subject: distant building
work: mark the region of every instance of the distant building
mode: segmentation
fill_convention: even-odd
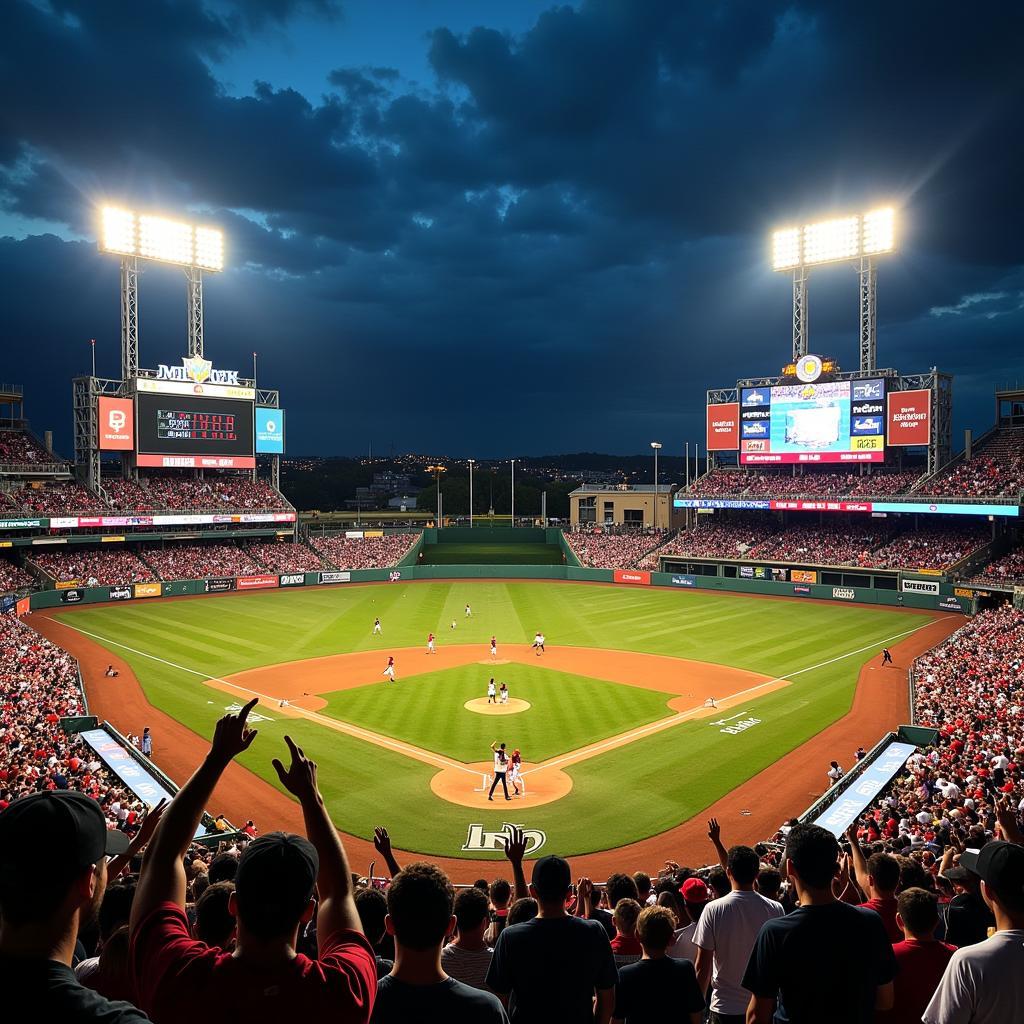
[[[404,495],[391,498],[388,502],[388,508],[393,509],[404,509],[409,511],[416,510],[418,498],[416,496]]]
[[[398,495],[405,494],[411,489],[411,479],[409,474],[397,473],[389,470],[374,474],[370,490],[377,493]]]
[[[677,484],[658,484],[656,495],[654,484],[592,484],[586,483],[569,493],[571,526],[603,525],[630,526],[638,529],[657,526],[663,529],[675,527],[679,524],[673,521],[672,496]],[[655,523],[655,507],[657,507],[657,520]]]

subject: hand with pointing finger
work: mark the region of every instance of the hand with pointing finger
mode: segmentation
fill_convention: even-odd
[[[291,754],[291,763],[286,771],[280,759],[274,758],[272,763],[283,786],[301,802],[306,799],[315,798],[317,794],[317,764],[305,756],[303,750],[295,744],[291,737],[286,735],[285,740]]]
[[[226,715],[217,722],[211,746],[210,755],[226,764],[239,754],[247,750],[257,736],[257,731],[249,728],[247,722],[248,715],[258,702],[258,696],[247,703],[238,713]]]

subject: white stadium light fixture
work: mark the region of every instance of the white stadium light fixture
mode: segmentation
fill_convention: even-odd
[[[107,252],[212,271],[221,271],[224,265],[224,246],[223,233],[218,229],[112,207],[102,209],[102,227],[100,249]]]
[[[890,206],[865,213],[777,230],[772,234],[772,269],[776,271],[788,271],[819,264],[846,261],[892,252],[895,248],[895,212]]]

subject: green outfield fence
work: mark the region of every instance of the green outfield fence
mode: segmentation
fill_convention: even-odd
[[[955,595],[952,584],[939,583],[936,594],[907,593],[865,587],[837,586],[633,570],[595,569],[569,565],[415,565],[416,545],[403,562],[410,558],[412,562],[385,569],[267,574],[236,579],[183,580],[157,584],[73,588],[36,592],[30,598],[32,610],[66,607],[112,601],[153,600],[165,597],[209,595],[281,588],[288,589],[311,586],[337,586],[388,581],[504,579],[511,580],[554,580],[614,584],[637,587],[651,586],[685,590],[702,590],[805,599],[814,599],[894,607],[972,613],[972,599]],[[523,534],[535,532],[524,528]]]

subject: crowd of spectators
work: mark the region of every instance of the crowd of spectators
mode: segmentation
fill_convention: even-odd
[[[101,485],[108,498],[110,508],[123,512],[153,512],[163,510],[167,507],[154,491],[142,482],[118,477],[102,478]]]
[[[597,568],[618,568],[625,569],[647,567],[647,557],[664,542],[665,531],[652,529],[608,531],[601,527],[585,527],[564,534],[582,566]]]
[[[339,569],[362,569],[385,568],[397,564],[409,551],[419,534],[393,533],[378,537],[349,538],[342,535],[331,535],[311,536],[310,542],[314,549],[329,563]]]
[[[944,569],[956,564],[989,539],[988,530],[984,524],[964,524],[959,526],[929,527],[907,531],[897,534],[883,546],[870,554],[863,564],[881,568],[904,569],[919,568]]]
[[[1024,490],[1024,427],[1000,429],[972,455],[972,459],[960,461],[923,485],[917,492],[924,495],[959,497],[1018,497]]]
[[[303,544],[287,541],[273,541],[269,542],[255,542],[247,545],[246,549],[250,555],[268,569],[277,572],[294,572],[317,571],[324,568],[321,558],[310,548]]]
[[[24,588],[32,587],[35,581],[31,574],[20,566],[5,558],[0,557],[0,594],[12,592]]]
[[[232,577],[261,574],[264,570],[248,551],[236,545],[224,543],[184,544],[169,543],[163,548],[145,548],[145,559],[161,580],[200,579],[211,577]]]
[[[878,469],[863,474],[849,471],[804,468],[804,472],[796,474],[781,469],[736,469],[719,467],[700,477],[692,484],[687,493],[691,496],[708,498],[728,496],[765,499],[805,497],[809,498],[884,497],[908,492],[921,475],[921,470],[902,471]]]
[[[1017,546],[997,558],[985,566],[975,578],[975,582],[986,583],[1019,584],[1024,582],[1024,546]]]
[[[686,555],[698,557],[746,558],[760,545],[778,532],[780,526],[775,520],[760,516],[731,515],[727,518],[716,515],[698,517],[694,527],[680,532],[657,551],[655,555]]]
[[[15,464],[22,465],[26,464],[43,465],[55,463],[60,461],[30,434],[22,430],[0,429],[0,464]]]
[[[143,813],[143,805],[111,776],[94,753],[76,736],[65,733],[58,723],[62,717],[84,714],[76,663],[73,657],[35,632],[13,614],[0,615],[0,811],[18,798],[37,792],[75,791],[87,794],[99,802],[109,828],[131,828]]]
[[[56,582],[90,586],[117,585],[151,581],[157,579],[156,573],[136,554],[128,549],[107,547],[96,549],[88,549],[63,546],[58,550],[40,550],[32,552],[32,561]]]
[[[770,561],[791,561],[812,564],[844,565],[849,564],[870,565],[871,551],[884,540],[888,532],[885,526],[876,520],[867,519],[860,523],[855,521],[845,524],[827,522],[803,525],[792,525],[758,543],[751,552],[751,556]]]
[[[81,512],[94,511],[102,507],[100,500],[79,483],[71,481],[27,483],[15,490],[8,492],[8,498],[12,506],[32,515],[53,516],[73,515]]]

